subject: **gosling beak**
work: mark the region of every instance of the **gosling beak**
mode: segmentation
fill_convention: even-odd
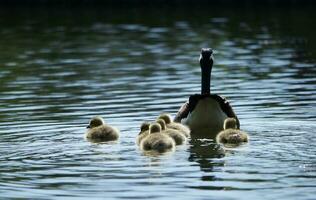
[[[85,128],[91,128],[91,126],[89,125]]]

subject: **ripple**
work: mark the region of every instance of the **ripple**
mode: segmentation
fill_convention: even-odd
[[[3,198],[61,199],[86,198],[100,199],[106,197],[129,199],[165,199],[171,197],[189,199],[226,199],[245,198],[268,199],[310,199],[314,197],[316,171],[315,167],[316,143],[314,135],[315,125],[315,58],[309,53],[312,40],[299,38],[309,37],[298,28],[295,34],[287,31],[299,24],[295,20],[286,25],[282,17],[271,10],[268,16],[259,11],[255,21],[252,16],[238,11],[243,19],[238,19],[237,11],[211,14],[203,8],[198,13],[173,10],[174,15],[165,11],[145,12],[135,18],[112,11],[108,14],[91,13],[88,9],[83,21],[64,13],[40,17],[28,12],[29,19],[10,20],[13,15],[0,14],[12,24],[3,25],[0,44],[2,69],[0,73],[1,82],[0,89],[0,172],[1,176],[0,191]],[[160,112],[169,112],[174,115],[191,94],[199,93],[200,82],[199,49],[203,46],[213,46],[215,60],[212,77],[212,91],[228,98],[241,120],[241,127],[250,134],[250,142],[237,148],[225,148],[209,140],[198,140],[177,148],[176,152],[160,156],[149,156],[142,153],[135,144],[135,138],[138,133],[141,122],[154,120]],[[95,115],[102,115],[107,122],[119,128],[121,132],[120,140],[112,143],[98,144],[89,143],[83,137],[88,120]],[[293,16],[300,18],[299,23],[311,19],[301,13]],[[273,19],[273,25],[267,23],[267,19]]]

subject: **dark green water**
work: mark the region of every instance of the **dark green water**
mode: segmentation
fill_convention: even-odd
[[[159,199],[315,199],[316,177],[316,90],[316,28],[316,15],[314,7],[283,8],[259,7],[254,8],[246,7],[233,8],[217,7],[172,8],[163,6],[147,8],[78,8],[69,10],[56,7],[20,8],[0,8],[0,21],[0,199],[102,199],[106,198],[135,199],[149,198]],[[174,115],[189,95],[200,91],[200,69],[198,64],[199,52],[202,47],[212,47],[215,51],[215,63],[212,76],[212,91],[228,97],[241,121],[241,128],[250,134],[250,143],[236,148],[224,149],[210,140],[195,141],[180,147],[173,153],[156,157],[145,156],[135,145],[135,139],[141,122],[153,119],[162,112],[169,112]],[[121,138],[117,143],[105,144],[93,144],[86,141],[83,137],[88,120],[95,115],[102,115],[108,123],[121,129]]]

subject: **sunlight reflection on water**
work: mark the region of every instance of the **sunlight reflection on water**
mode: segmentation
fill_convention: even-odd
[[[115,197],[120,198],[208,198],[223,198],[290,199],[312,199],[316,174],[314,169],[316,150],[314,133],[315,127],[316,73],[314,59],[307,53],[305,40],[297,40],[292,44],[295,37],[286,32],[287,28],[283,23],[279,28],[268,28],[264,24],[245,17],[244,21],[236,22],[232,13],[215,17],[204,13],[200,19],[207,17],[207,21],[195,19],[189,20],[171,18],[165,23],[155,21],[150,14],[148,21],[131,21],[123,15],[124,21],[113,22],[92,17],[82,24],[64,22],[62,15],[45,22],[34,15],[29,16],[35,23],[21,19],[18,24],[4,26],[0,33],[1,67],[0,106],[0,170],[1,174],[0,189],[2,198],[14,198],[65,199],[74,197],[91,198]],[[215,49],[215,62],[212,79],[212,91],[227,96],[238,114],[242,128],[250,134],[250,143],[237,148],[224,149],[210,140],[197,140],[178,148],[175,153],[159,156],[146,156],[135,146],[135,139],[141,122],[154,119],[161,112],[175,113],[190,94],[199,93],[200,69],[198,64],[199,48],[209,46]],[[121,128],[121,139],[117,142],[106,144],[92,144],[83,139],[83,134],[89,119],[95,115],[102,115],[108,123]],[[240,26],[248,28],[239,30]]]

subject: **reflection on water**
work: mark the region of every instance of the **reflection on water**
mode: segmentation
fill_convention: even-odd
[[[223,166],[221,159],[219,164],[218,161],[214,161],[214,158],[221,158],[225,156],[225,149],[223,148],[219,145],[213,142],[213,140],[206,139],[202,140],[198,139],[196,140],[192,140],[190,144],[190,150],[189,148],[190,155],[188,160],[192,162],[197,162],[199,165],[200,169],[204,172],[213,172],[213,166]],[[211,181],[211,180],[215,179],[215,177],[203,176],[202,175],[202,180],[207,180]]]
[[[102,198],[106,197],[127,198],[165,198],[169,197],[193,199],[218,198],[295,199],[312,199],[315,186],[316,169],[315,122],[316,79],[314,30],[310,28],[316,23],[313,9],[304,8],[274,10],[257,8],[252,10],[236,9],[198,9],[180,8],[176,10],[165,7],[158,9],[79,9],[75,11],[35,9],[25,10],[21,9],[3,10],[0,14],[0,52],[0,153],[0,196],[4,198],[22,198],[61,199],[77,197]],[[190,94],[199,93],[200,69],[197,61],[200,48],[208,46],[215,48],[215,63],[212,82],[213,91],[229,98],[240,120],[242,129],[250,133],[250,143],[236,148],[224,148],[209,140],[195,140],[178,148],[175,152],[160,156],[144,155],[134,143],[141,122],[153,120],[162,112],[175,113]],[[88,143],[83,137],[86,125],[91,117],[97,115],[103,116],[108,123],[121,129],[121,136],[118,142],[103,144]]]

